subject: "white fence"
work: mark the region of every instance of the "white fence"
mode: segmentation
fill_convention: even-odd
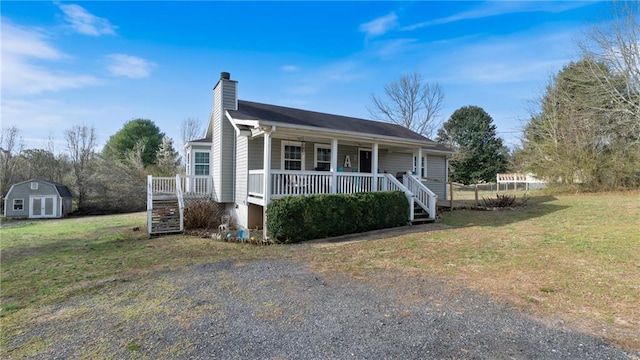
[[[531,190],[543,188],[546,184],[545,181],[540,180],[535,178],[532,174],[508,173],[498,174],[496,176],[497,190],[500,191],[502,184],[505,191],[512,187],[513,191],[518,189],[520,185],[524,186],[524,190]]]

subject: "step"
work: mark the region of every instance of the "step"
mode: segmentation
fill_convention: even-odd
[[[430,223],[435,222],[435,219],[427,218],[413,218],[415,219],[410,222],[413,224],[419,224]]]

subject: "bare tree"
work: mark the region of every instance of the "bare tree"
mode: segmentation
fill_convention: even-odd
[[[593,59],[591,70],[593,78],[599,80],[595,88],[606,101],[607,110],[615,111],[617,120],[626,129],[636,136],[636,140],[640,142],[640,87],[640,2],[628,1],[615,1],[611,3],[612,13],[611,20],[591,29],[578,44],[584,58]],[[615,77],[609,76],[604,71],[610,71]],[[607,66],[595,66],[602,63]]]
[[[129,168],[136,170],[140,174],[145,174],[145,165],[142,158],[144,152],[146,148],[145,143],[140,139],[136,144],[134,148],[126,154],[126,163]]]
[[[202,136],[202,125],[198,119],[189,117],[183,120],[180,127],[181,131],[182,150],[182,157],[186,162],[187,156],[185,146],[189,141],[197,139]]]
[[[95,129],[86,125],[77,125],[65,131],[65,138],[70,159],[72,163],[75,180],[75,189],[78,195],[78,208],[83,209],[87,201],[91,178],[93,174],[92,163],[95,156],[96,140]]]
[[[374,119],[397,124],[405,127],[431,139],[439,125],[437,117],[442,108],[444,101],[444,92],[438,83],[429,83],[417,72],[403,75],[398,79],[384,86],[385,97],[380,97],[375,95],[371,96],[372,105],[366,108]]]
[[[24,146],[19,138],[19,134],[20,132],[16,125],[8,128],[3,128],[0,132],[0,188],[2,199],[8,190],[9,185],[14,179],[16,169],[18,164],[15,157],[21,152]]]

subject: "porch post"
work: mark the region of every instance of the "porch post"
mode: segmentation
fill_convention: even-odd
[[[338,140],[334,138],[331,143],[331,163],[330,167],[332,175],[330,189],[330,193],[334,194],[337,193],[337,181],[338,147]]]
[[[267,207],[270,200],[271,184],[271,175],[270,171],[271,157],[271,132],[265,132],[264,135],[263,163],[264,176],[263,183],[263,197],[264,201],[263,210],[263,235],[265,240],[268,239],[267,228]]]
[[[423,157],[422,147],[421,147],[417,149],[416,168],[416,176],[420,179],[422,179],[422,155]]]
[[[379,147],[378,143],[373,143],[372,150],[372,172],[373,176],[372,183],[372,187],[371,191],[374,192],[378,191],[378,161]]]

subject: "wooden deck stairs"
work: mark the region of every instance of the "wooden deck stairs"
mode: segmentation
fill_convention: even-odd
[[[153,178],[149,176],[147,192],[147,204],[148,220],[147,229],[149,235],[176,233],[180,233],[184,231],[184,200],[181,188],[179,174],[175,180],[175,185],[171,184],[159,190],[157,184],[153,184]]]
[[[177,233],[183,231],[181,224],[182,223],[181,214],[182,214],[179,203],[178,198],[174,196],[169,197],[154,198],[151,213],[151,221],[150,232],[151,234],[172,233]]]

